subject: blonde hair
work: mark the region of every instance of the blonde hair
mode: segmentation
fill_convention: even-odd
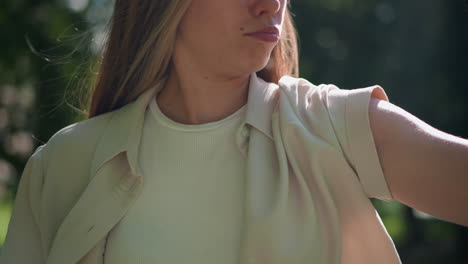
[[[116,0],[113,15],[110,22],[110,33],[105,45],[102,59],[98,62],[99,68],[96,83],[89,99],[88,118],[115,110],[133,101],[142,93],[153,86],[168,74],[173,48],[173,44],[176,38],[177,28],[191,1],[187,0]],[[278,82],[282,75],[298,76],[298,58],[297,35],[289,9],[288,9],[285,16],[283,33],[279,42],[272,52],[270,60],[267,66],[258,72],[258,76],[268,82]]]

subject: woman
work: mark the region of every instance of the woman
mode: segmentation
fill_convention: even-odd
[[[267,0],[127,1],[117,0],[109,38],[90,105],[90,118],[62,129],[32,155],[23,173],[2,255],[2,263],[228,263],[401,263],[393,243],[369,199],[396,200],[446,221],[468,226],[467,195],[464,189],[467,184],[468,141],[436,130],[397,106],[391,104],[380,85],[345,91],[333,85],[315,85],[297,77],[297,51],[295,33],[286,0]]]

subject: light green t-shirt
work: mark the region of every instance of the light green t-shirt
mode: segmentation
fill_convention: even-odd
[[[199,125],[185,125],[172,120],[162,113],[154,97],[146,111],[139,160],[145,179],[141,195],[120,222],[111,232],[108,239],[105,257],[105,264],[120,264],[137,263],[141,264],[170,263],[231,264],[238,263],[243,215],[244,179],[245,175],[245,160],[235,142],[235,133],[245,117],[245,105],[224,119]]]

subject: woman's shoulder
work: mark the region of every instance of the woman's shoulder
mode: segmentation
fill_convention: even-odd
[[[41,146],[37,151],[41,151],[46,153],[44,159],[51,155],[53,160],[64,158],[63,155],[76,159],[84,155],[92,155],[98,142],[102,137],[111,120],[125,116],[129,105],[122,107],[122,108],[87,119],[79,121],[62,128],[53,134],[46,143]]]
[[[283,103],[287,103],[293,107],[297,111],[302,112],[302,115],[307,114],[311,114],[311,110],[319,110],[321,107],[326,108],[341,105],[343,105],[348,95],[351,90],[343,89],[334,84],[328,84],[324,83],[316,84],[304,78],[285,75],[279,80],[278,84],[281,92],[280,99],[282,98]]]
[[[383,88],[378,85],[373,85],[357,88],[348,89],[332,83],[328,84],[323,83],[319,84],[315,84],[307,79],[285,75],[278,82],[280,89],[287,96],[284,96],[290,103],[300,107],[311,107],[313,104],[328,108],[341,107],[349,101],[357,101],[363,104],[367,104],[371,96],[371,95],[383,100],[389,100]]]
[[[95,157],[96,151],[99,147],[106,149],[115,149],[125,143],[138,126],[145,112],[148,101],[151,97],[151,90],[135,100],[115,110],[84,120],[74,123],[59,130],[49,139],[42,149],[48,158],[55,161],[62,161],[65,163],[76,162],[80,162],[86,159]]]
[[[99,137],[101,131],[105,128],[106,124],[110,121],[114,112],[110,112],[105,114],[100,115],[87,119],[79,121],[62,128],[53,134],[50,138],[45,145],[46,147],[51,146],[62,146],[71,150],[70,145],[83,144],[89,143],[95,141],[95,138]]]
[[[326,83],[316,84],[304,78],[296,77],[285,75],[278,82],[280,92],[280,96],[279,96],[281,104],[285,105],[289,105],[294,112],[299,115],[302,120],[305,116],[318,114],[325,111],[331,110],[336,107],[343,107],[345,103],[345,100],[350,90],[340,89],[336,84],[324,84]]]
[[[306,96],[310,97],[311,95],[324,96],[328,95],[330,93],[345,93],[349,90],[339,88],[336,84],[329,84],[323,83],[317,84],[312,81],[302,77],[296,77],[285,75],[279,80],[278,84],[281,90],[288,94],[288,96],[294,95],[301,96]]]
[[[324,84],[316,85],[303,78],[297,78],[288,76],[284,76],[279,82],[280,89],[283,93],[280,97],[280,116],[285,120],[284,124],[299,124],[315,135],[321,138],[335,137],[337,140],[329,140],[337,143],[346,150],[349,149],[348,133],[361,134],[368,133],[368,107],[372,96],[388,101],[388,97],[382,87],[378,85],[373,85],[362,88],[346,89],[340,88],[334,84]],[[292,118],[296,120],[291,121]]]

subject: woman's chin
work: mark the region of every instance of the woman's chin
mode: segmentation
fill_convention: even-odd
[[[262,70],[266,67],[268,66],[269,58],[269,57],[267,58],[260,58],[256,60],[251,61],[250,66],[248,67],[250,70],[250,72],[257,72]]]

